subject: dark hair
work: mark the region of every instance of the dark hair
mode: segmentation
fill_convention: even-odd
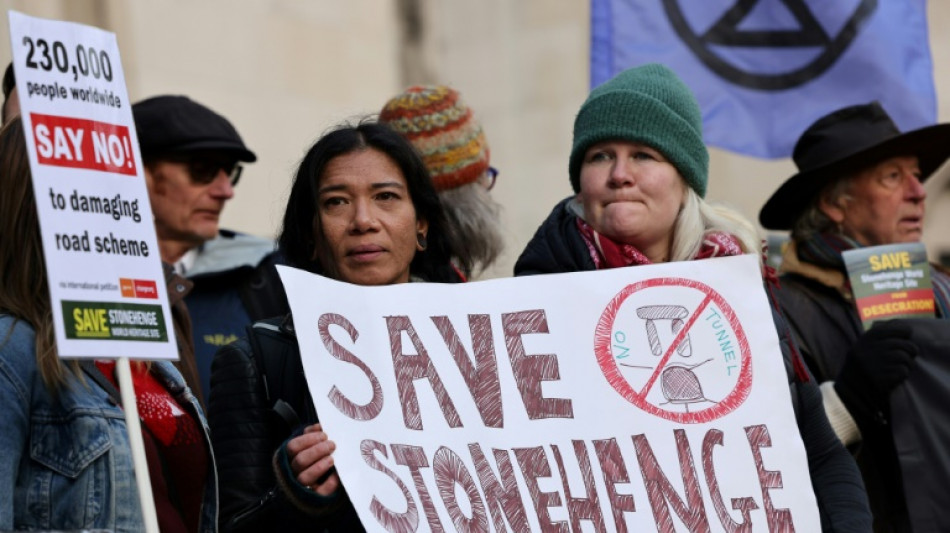
[[[6,68],[3,78],[2,84],[3,98],[2,108],[0,108],[0,123],[4,124],[11,118],[7,116],[7,102],[12,92],[15,88],[16,84],[12,60]]]
[[[48,390],[55,395],[58,388],[66,384],[66,367],[57,354],[45,258],[43,253],[38,212],[34,196],[26,142],[20,117],[16,116],[0,129],[0,203],[0,234],[4,235],[0,243],[0,313],[8,314],[29,324],[35,332],[35,354],[40,375]],[[0,331],[0,349],[9,339],[9,331]],[[81,373],[77,364],[70,363],[68,367],[77,375]]]
[[[449,234],[444,210],[423,162],[411,144],[401,135],[387,126],[372,120],[364,120],[355,125],[347,123],[337,126],[318,140],[308,151],[301,162],[295,175],[284,216],[282,229],[278,238],[278,245],[288,265],[337,279],[336,268],[331,262],[329,252],[320,236],[322,229],[317,209],[319,182],[329,162],[339,156],[369,149],[374,149],[388,156],[400,169],[406,181],[409,194],[418,218],[428,223],[427,244],[425,251],[416,253],[410,265],[410,274],[431,282],[454,282],[460,279],[449,262],[459,248],[454,235]]]

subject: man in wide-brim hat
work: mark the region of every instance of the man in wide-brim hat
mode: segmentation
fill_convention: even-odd
[[[950,402],[950,378],[940,379],[931,373],[929,360],[950,359],[950,327],[942,320],[927,319],[879,321],[866,333],[859,317],[841,253],[854,248],[919,241],[922,236],[925,192],[921,184],[950,156],[950,123],[901,133],[878,102],[842,108],[819,119],[804,132],[794,148],[793,159],[800,171],[783,183],[762,208],[759,218],[765,229],[791,230],[791,240],[783,255],[780,301],[808,365],[821,384],[826,410],[837,434],[855,453],[867,487],[877,531],[950,531],[950,497],[942,484],[950,475],[950,456],[917,442],[939,442],[950,430],[950,415],[942,415],[941,402]],[[935,267],[931,269],[937,318],[946,320],[950,314],[950,276]],[[930,433],[919,441],[914,431],[927,426]]]

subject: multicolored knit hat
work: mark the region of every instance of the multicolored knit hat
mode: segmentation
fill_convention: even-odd
[[[481,125],[473,116],[472,110],[463,103],[458,92],[448,87],[440,86],[413,86],[388,101],[380,112],[379,121],[388,125],[408,138],[422,156],[437,191],[455,188],[478,180],[488,169],[490,152]]]
[[[648,64],[623,71],[610,80],[592,90],[575,119],[573,145],[569,165],[570,181],[575,192],[579,192],[581,163],[588,148],[596,143],[612,140],[622,140],[643,143],[659,151],[671,162],[686,182],[700,197],[704,197],[707,189],[709,155],[702,137],[702,115],[696,99],[688,87],[668,68],[659,64]]]

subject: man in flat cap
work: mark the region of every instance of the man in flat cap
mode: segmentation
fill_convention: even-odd
[[[257,320],[283,314],[290,311],[274,266],[280,260],[273,241],[219,228],[219,218],[241,176],[243,162],[254,162],[257,156],[247,148],[233,125],[225,118],[208,108],[184,96],[163,95],[140,101],[132,106],[155,223],[161,258],[195,285],[185,300],[192,319],[197,369],[204,398],[210,393],[210,371],[212,358],[218,347],[243,336],[245,326]]]

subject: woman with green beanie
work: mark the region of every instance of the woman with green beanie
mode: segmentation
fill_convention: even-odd
[[[569,161],[569,176],[575,195],[560,202],[534,235],[515,265],[515,275],[584,271],[753,253],[761,255],[761,241],[753,225],[736,212],[705,202],[709,156],[702,137],[702,115],[692,92],[672,71],[662,65],[650,64],[626,70],[591,92],[575,119],[573,145]],[[870,531],[871,519],[863,484],[853,460],[835,436],[824,413],[819,388],[798,355],[785,322],[772,307],[786,365],[796,417],[808,457],[809,468],[824,531]]]

